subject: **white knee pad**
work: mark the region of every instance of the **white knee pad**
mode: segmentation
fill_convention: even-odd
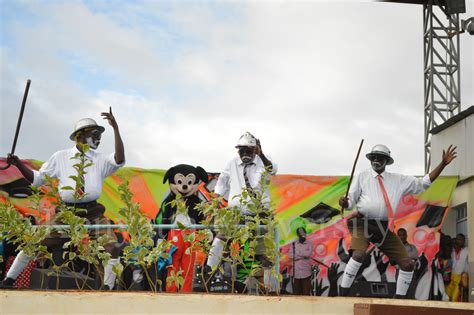
[[[6,276],[7,278],[16,279],[19,275],[26,267],[30,261],[30,258],[22,251],[20,251],[16,257],[13,263]]]
[[[213,242],[209,255],[207,262],[207,265],[211,267],[212,269],[212,266],[218,266],[223,256],[223,254],[225,243],[224,241],[216,237]]]
[[[116,275],[113,271],[113,266],[121,262],[119,258],[113,258],[109,260],[104,270],[104,285],[106,285],[111,289],[115,286]]]

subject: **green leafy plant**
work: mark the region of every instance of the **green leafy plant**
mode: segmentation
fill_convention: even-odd
[[[49,228],[44,226],[37,227],[33,225],[29,219],[22,216],[10,201],[6,203],[0,203],[0,241],[6,240],[17,246],[17,250],[21,250],[29,257],[36,257],[41,255],[48,259],[51,259],[51,254],[47,251],[47,247],[41,244],[49,232]]]
[[[105,246],[113,240],[107,235],[102,235],[96,238],[91,238],[89,230],[85,227],[87,220],[80,215],[86,210],[77,208],[75,204],[80,202],[86,195],[83,191],[86,169],[94,165],[84,153],[78,152],[71,159],[77,161],[73,166],[77,174],[69,177],[74,180],[74,187],[69,186],[65,186],[60,189],[74,191],[73,199],[76,201],[72,206],[68,206],[61,200],[58,186],[53,184],[52,179],[47,177],[45,181],[48,188],[47,195],[55,200],[54,204],[56,207],[56,218],[53,222],[68,225],[56,234],[69,239],[63,245],[63,261],[60,265],[53,261],[52,267],[58,275],[62,269],[66,269],[75,272],[74,267],[74,260],[79,259],[86,262],[89,266],[93,266],[98,272],[99,277],[103,278],[102,270],[107,264],[111,255],[105,250]],[[75,273],[76,286],[80,289],[85,289],[86,282],[80,284]],[[80,144],[82,152],[87,152],[90,148],[85,144]],[[90,271],[89,269],[86,274],[89,275]]]
[[[154,245],[154,237],[156,233],[149,219],[144,216],[140,209],[140,204],[132,201],[133,196],[128,187],[129,182],[123,179],[118,188],[122,202],[126,205],[118,211],[124,218],[129,227],[125,230],[128,232],[130,239],[127,246],[123,250],[123,254],[121,259],[125,264],[130,265],[139,266],[142,270],[149,284],[152,291],[157,291],[157,287],[161,285],[161,281],[157,279],[157,283],[155,283],[150,276],[149,270],[156,267],[157,263],[160,258],[167,259],[168,255],[167,251],[170,246],[169,242],[164,240]]]
[[[234,197],[239,199],[239,207],[223,207],[222,197],[216,198],[208,203],[202,203],[197,207],[207,219],[202,223],[210,227],[215,226],[225,241],[223,257],[217,268],[213,269],[207,280],[203,277],[205,288],[208,292],[208,282],[217,272],[224,273],[223,264],[228,262],[231,266],[232,292],[235,292],[235,270],[240,269],[249,277],[253,277],[262,272],[263,264],[257,257],[264,257],[265,265],[274,266],[278,263],[279,255],[275,238],[275,230],[277,225],[272,206],[267,198],[266,192],[269,186],[269,174],[267,170],[262,176],[259,185],[260,189],[244,189],[241,195]],[[210,247],[208,243],[204,241],[198,244],[209,253]],[[271,276],[280,279],[280,275],[273,266]],[[241,209],[246,209],[254,215],[244,216]],[[265,295],[270,289],[263,287],[263,283],[259,282]],[[263,251],[256,247],[264,247]]]

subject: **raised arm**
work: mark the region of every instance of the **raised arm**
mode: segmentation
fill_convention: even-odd
[[[446,166],[450,164],[457,156],[457,154],[456,150],[457,146],[450,145],[447,150],[443,150],[442,157],[442,159],[438,166],[429,173],[429,177],[432,183],[439,176]]]
[[[114,116],[113,116],[111,107],[109,107],[109,112],[103,112],[102,111],[101,116],[108,121],[108,122],[112,127],[114,131],[115,147],[115,161],[117,164],[121,164],[125,162],[125,158],[124,145],[122,139],[120,135],[119,128]]]
[[[272,172],[273,174],[274,168],[272,161],[269,160],[264,154],[261,147],[260,140],[258,139],[256,139],[256,145],[257,143],[256,149],[256,153],[261,159],[264,164],[264,165],[268,170],[271,174]]]

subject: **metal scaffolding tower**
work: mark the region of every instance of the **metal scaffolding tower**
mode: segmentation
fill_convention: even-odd
[[[459,13],[449,14],[445,4],[438,0],[428,0],[423,6],[423,25],[424,47],[424,124],[425,172],[430,172],[431,152],[431,139],[430,130],[439,125],[460,112],[461,106],[460,81],[460,43],[459,36],[454,36],[460,28]]]

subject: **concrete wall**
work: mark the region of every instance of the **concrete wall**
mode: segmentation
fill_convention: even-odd
[[[431,147],[431,169],[437,166],[441,160],[443,148],[445,150],[451,143],[457,146],[458,157],[444,170],[443,175],[452,175],[459,176],[463,179],[474,175],[474,115],[471,115],[442,131],[432,136]]]
[[[446,149],[451,143],[457,146],[458,157],[445,169],[442,175],[452,175],[459,176],[461,182],[455,190],[451,204],[452,207],[465,203],[467,204],[467,218],[469,246],[469,262],[470,266],[469,281],[470,288],[474,288],[474,177],[474,115],[471,115],[442,131],[432,137],[431,165],[433,169],[440,162],[443,149]],[[449,211],[443,225],[443,232],[452,236],[456,235],[456,213],[453,211]],[[474,302],[474,296],[470,295],[470,301]]]
[[[455,303],[447,302],[361,298],[325,297],[272,297],[237,295],[171,294],[135,293],[125,292],[69,292],[47,291],[24,291],[14,290],[0,291],[0,314],[46,314],[50,315],[59,314],[115,314],[202,314],[211,315],[215,314],[262,315],[291,314],[295,315],[314,314],[354,315],[354,303],[366,303],[396,305],[401,305],[474,310],[474,304],[468,303]],[[430,314],[426,310],[422,313]]]

